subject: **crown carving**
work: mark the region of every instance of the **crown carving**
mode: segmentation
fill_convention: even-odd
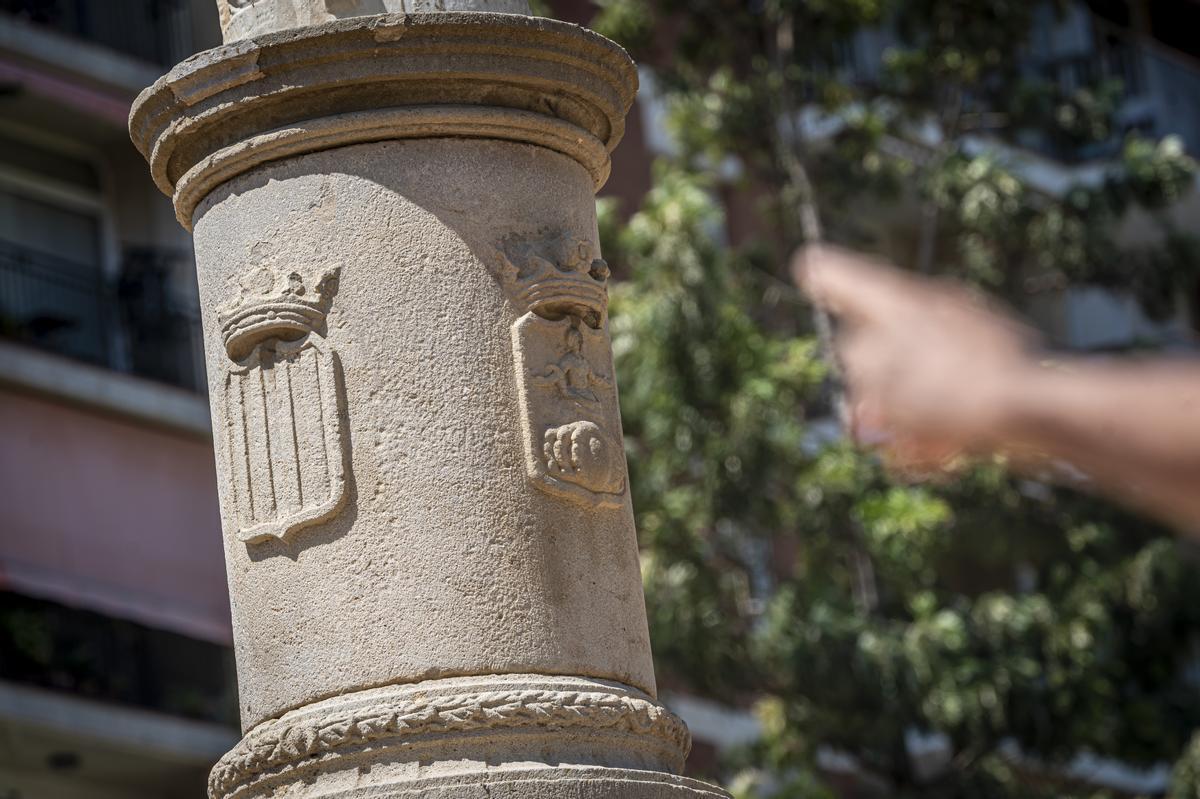
[[[226,349],[233,360],[239,360],[266,339],[297,340],[311,333],[323,334],[341,266],[320,270],[275,270],[265,266],[258,266],[241,277],[237,284],[237,293],[234,299],[218,311],[218,320]]]
[[[544,232],[532,237],[511,236],[503,240],[500,247],[501,279],[512,299],[521,306],[549,319],[577,316],[594,329],[601,326],[607,307],[607,282],[610,271],[606,262],[597,256],[593,243],[559,232]]]

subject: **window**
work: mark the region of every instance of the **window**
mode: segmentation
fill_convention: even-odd
[[[100,220],[97,215],[57,206],[13,191],[0,182],[0,332],[7,338],[104,366],[109,363],[107,320],[102,262]]]
[[[198,311],[194,297],[179,284],[179,275],[191,275],[191,251],[172,247],[142,246],[120,249],[113,234],[109,208],[97,166],[65,146],[61,153],[42,146],[36,138],[0,124],[0,337],[78,360],[193,390],[203,390],[202,354]],[[155,190],[140,172],[137,182],[119,187],[130,192]]]
[[[103,202],[98,171],[90,161],[35,145],[29,139],[0,131],[0,336],[100,365],[111,365],[110,309],[106,300]]]

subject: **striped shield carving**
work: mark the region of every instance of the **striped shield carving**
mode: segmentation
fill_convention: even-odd
[[[230,496],[227,500],[241,541],[252,543],[286,536],[298,530],[328,520],[340,511],[346,500],[346,443],[342,420],[343,404],[336,353],[315,333],[293,342],[270,339],[258,344],[249,355],[227,369],[224,394],[225,438]]]

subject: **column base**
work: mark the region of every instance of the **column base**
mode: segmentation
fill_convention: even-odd
[[[364,780],[362,785],[329,791],[314,784],[295,784],[275,793],[249,794],[245,796],[299,797],[329,799],[471,799],[729,799],[729,795],[719,788],[697,780],[657,772],[594,767],[546,766],[531,768],[490,768],[485,766],[478,770],[398,782],[379,782]]]
[[[213,768],[209,786],[211,799],[248,799],[316,797],[331,799],[381,799],[385,797],[533,797],[537,799],[651,799],[694,796],[727,797],[721,790],[680,776],[691,738],[683,722],[645,693],[617,683],[584,678],[535,675],[496,675],[445,679],[366,690],[319,701],[257,726]]]

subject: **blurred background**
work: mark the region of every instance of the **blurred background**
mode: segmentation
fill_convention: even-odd
[[[1001,463],[984,463],[951,483],[897,486],[841,436],[809,313],[786,277],[787,254],[804,240],[802,215],[819,215],[831,240],[875,252],[920,272],[958,277],[1001,297],[1035,322],[1055,348],[1100,354],[1155,350],[1193,352],[1200,291],[1200,201],[1194,156],[1200,153],[1200,1],[1187,0],[553,0],[538,12],[594,27],[628,47],[641,64],[642,90],[599,207],[604,251],[613,269],[612,327],[653,639],[664,700],[688,721],[696,741],[689,771],[722,779],[738,797],[1200,797],[1200,557],[1169,531],[1080,492],[1007,475]],[[200,798],[208,767],[237,740],[236,692],[190,241],[126,136],[132,98],[178,60],[220,42],[212,0],[0,0],[0,799]]]

